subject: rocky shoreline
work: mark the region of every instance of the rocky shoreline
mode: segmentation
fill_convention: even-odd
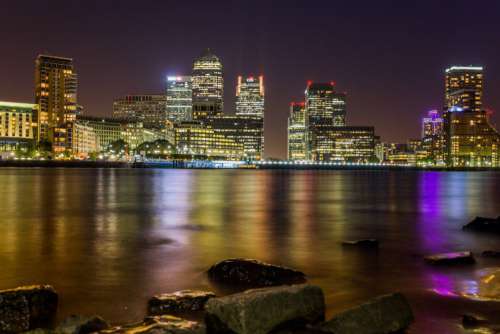
[[[378,297],[336,315],[329,319],[325,319],[325,298],[321,288],[307,283],[307,274],[295,269],[266,263],[251,259],[228,259],[213,265],[206,273],[211,284],[235,288],[236,293],[219,297],[214,292],[186,290],[152,296],[147,305],[147,314],[143,321],[114,327],[98,316],[73,315],[55,324],[59,297],[55,289],[48,285],[27,286],[6,290],[0,290],[0,333],[67,334],[107,333],[112,334],[124,333],[129,334],[262,334],[270,333],[281,334],[319,334],[323,333],[346,334],[380,334],[401,333],[408,329],[414,320],[412,309],[404,295],[396,292]],[[471,251],[426,255],[423,259],[430,266],[470,265],[476,262]],[[492,233],[500,232],[500,218],[478,218],[465,226],[464,230]],[[341,244],[346,247],[355,247],[365,251],[377,251],[379,243],[376,239],[346,241]],[[465,314],[462,320],[463,327],[468,328],[487,325],[489,320]],[[499,257],[500,251],[491,250],[482,252],[484,257]]]
[[[153,296],[148,303],[146,316],[142,322],[112,327],[99,316],[89,316],[73,315],[56,324],[58,295],[53,287],[47,285],[29,286],[0,291],[0,333],[65,334],[107,333],[148,334],[205,334],[328,333],[374,333],[391,333],[405,330],[414,320],[412,311],[405,297],[399,293],[382,296],[325,320],[325,300],[322,288],[306,283],[306,274],[293,269],[269,264],[249,259],[229,259],[216,264],[208,270],[207,277],[216,284],[236,285],[246,289],[242,292],[220,297],[209,291],[195,291],[187,290]]]

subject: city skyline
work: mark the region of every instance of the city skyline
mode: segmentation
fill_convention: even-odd
[[[114,37],[121,42],[139,32],[138,24],[130,22],[128,35],[120,37],[117,28],[112,28],[111,23],[94,16],[94,11],[105,12],[114,23],[123,23],[129,11],[137,7],[126,1],[111,15],[111,5],[92,3],[85,5],[61,5],[54,11],[60,14],[76,9],[94,20],[95,26],[87,27],[85,18],[79,17],[74,27],[52,39],[43,37],[57,31],[56,26],[42,25],[38,34],[23,37],[22,30],[7,28],[2,34],[6,47],[12,46],[1,68],[12,80],[0,84],[1,100],[27,102],[33,101],[33,61],[39,53],[48,53],[73,58],[79,77],[79,102],[87,115],[111,116],[113,99],[129,94],[163,93],[165,88],[165,78],[169,75],[191,74],[192,60],[206,47],[211,47],[221,59],[224,69],[225,90],[224,95],[226,114],[233,114],[235,107],[234,89],[238,75],[263,74],[266,80],[266,156],[286,158],[286,127],[290,101],[299,101],[309,79],[318,82],[336,80],[340,91],[348,92],[347,122],[354,125],[372,125],[385,142],[403,142],[410,138],[418,138],[421,130],[419,126],[421,118],[431,109],[443,109],[444,70],[452,65],[476,65],[485,67],[485,81],[484,106],[489,109],[498,109],[500,98],[495,93],[500,81],[500,70],[497,64],[499,49],[488,42],[498,30],[498,23],[487,18],[500,7],[496,2],[484,1],[478,8],[483,14],[481,19],[472,17],[467,23],[449,28],[435,19],[447,14],[453,22],[462,22],[468,13],[468,5],[462,1],[454,2],[444,1],[434,7],[432,12],[425,11],[425,3],[402,6],[392,1],[383,1],[377,10],[371,4],[359,9],[352,5],[340,5],[335,13],[331,13],[332,5],[320,2],[319,7],[338,19],[330,25],[320,17],[315,20],[298,14],[307,7],[305,2],[293,1],[280,13],[258,1],[253,6],[221,1],[211,9],[204,4],[197,4],[210,12],[216,12],[222,24],[200,28],[207,20],[202,16],[182,33],[183,42],[167,33],[177,31],[174,24],[162,27],[157,25],[143,26],[141,34],[149,33],[150,37],[142,39],[129,39],[139,45],[120,46],[106,45],[103,40]],[[21,2],[9,6],[12,20],[32,11],[48,11],[35,3]],[[173,15],[187,14],[194,4],[186,4],[174,8],[174,14],[164,14],[174,23],[179,19]],[[157,10],[173,4],[147,2],[140,8],[153,16]],[[308,33],[326,27],[308,41],[307,51],[298,48]],[[290,23],[272,30],[276,23],[303,17],[303,22],[295,27]],[[381,18],[388,18],[387,22],[378,26],[376,32],[367,30],[369,24]],[[166,45],[156,43],[154,37],[162,35],[172,37]],[[263,12],[255,26],[247,25],[260,8]],[[233,9],[234,19],[217,12],[223,8]],[[475,35],[468,48],[464,48],[460,39]],[[424,35],[430,31],[439,35],[431,41],[425,40]],[[66,43],[66,38],[78,38],[82,43]],[[277,32],[283,33],[284,28],[287,33],[279,44]],[[408,16],[411,10],[420,15],[418,20]],[[498,111],[492,118],[493,124],[498,125],[499,118]],[[229,23],[237,27],[235,32],[226,31]],[[379,44],[382,34],[387,42]],[[337,42],[324,45],[323,40]],[[95,48],[87,49],[92,41]],[[400,13],[399,17],[388,14]],[[404,37],[409,34],[411,41]],[[289,47],[296,46],[295,52]]]

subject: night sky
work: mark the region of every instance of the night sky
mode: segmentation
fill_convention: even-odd
[[[384,141],[405,141],[420,134],[420,118],[431,108],[441,109],[443,104],[444,69],[452,64],[485,66],[485,106],[495,110],[494,125],[500,122],[500,1],[496,0],[343,1],[219,0],[192,1],[148,0],[113,0],[49,1],[1,0],[0,9],[2,16],[0,35],[0,100],[33,102],[34,61],[38,53],[46,53],[74,58],[79,78],[79,102],[89,115],[111,115],[113,99],[123,94],[163,92],[165,76],[169,74],[190,74],[193,59],[209,46],[222,60],[225,72],[225,112],[233,113],[236,78],[238,74],[264,74],[266,87],[266,157],[286,157],[286,120],[291,100],[302,100],[307,80],[320,81],[335,81],[339,90],[348,92],[348,125],[373,125]]]

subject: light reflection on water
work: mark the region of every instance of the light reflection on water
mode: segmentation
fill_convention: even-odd
[[[39,282],[53,284],[62,294],[61,315],[72,313],[98,313],[115,322],[140,319],[144,313],[145,301],[154,293],[190,288],[211,288],[202,272],[216,261],[230,257],[250,257],[299,268],[308,274],[312,282],[324,288],[330,315],[379,294],[400,290],[408,295],[417,312],[418,322],[412,331],[416,333],[439,329],[446,333],[458,331],[453,316],[467,310],[460,296],[493,295],[498,292],[498,274],[485,285],[484,280],[500,266],[500,262],[482,260],[475,266],[449,269],[429,268],[422,263],[421,257],[425,254],[469,249],[477,253],[487,249],[499,249],[499,238],[461,232],[461,226],[476,215],[497,216],[500,212],[500,174],[481,172],[475,173],[330,171],[133,170],[1,169],[0,174],[1,194],[0,251],[0,289]],[[366,252],[340,247],[342,239],[379,238],[382,246],[378,252]],[[448,295],[445,308],[434,300]]]

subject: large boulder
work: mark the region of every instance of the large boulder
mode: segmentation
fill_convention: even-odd
[[[304,283],[306,280],[305,273],[289,268],[270,264],[251,259],[229,259],[220,262],[212,266],[208,271],[209,279],[216,283],[231,285],[240,285],[248,287],[261,287],[276,286],[280,285]]]
[[[468,230],[482,232],[500,233],[500,217],[494,218],[477,217],[469,223],[463,227],[464,230]]]
[[[343,312],[335,316],[318,328],[326,333],[345,334],[386,334],[393,333],[404,330],[412,323],[414,319],[412,311],[405,297],[399,293],[382,296],[373,300]]]
[[[300,327],[306,324],[314,324],[324,319],[325,305],[323,291],[318,287],[306,284],[256,289],[220,298],[211,298],[206,305],[206,323],[208,333],[266,334],[273,330],[281,329],[289,326]]]
[[[98,316],[93,316],[71,315],[63,320],[57,327],[55,332],[59,334],[87,334],[97,332],[101,330],[107,329],[109,326],[105,320]]]
[[[0,290],[0,332],[17,332],[21,330],[26,331],[26,330],[41,327],[50,327],[54,323],[56,315],[58,302],[58,296],[53,287],[46,285],[37,285],[33,286],[25,286],[13,289],[5,290]]]
[[[14,333],[29,330],[29,307],[28,302],[25,296],[19,294],[9,293],[4,293],[0,292],[0,333]]]
[[[187,320],[171,316],[165,315],[163,316],[157,316],[147,317],[143,322],[139,323],[120,326],[100,331],[99,333],[106,334],[206,334],[206,329],[204,325],[197,322]]]
[[[444,265],[465,264],[475,264],[475,259],[471,251],[463,251],[461,252],[444,253],[427,256],[423,259],[429,264],[436,265]]]
[[[203,311],[206,303],[209,299],[215,297],[215,294],[211,292],[187,290],[177,292],[157,295],[151,298],[148,303],[148,314],[151,315],[178,314],[189,312]]]

